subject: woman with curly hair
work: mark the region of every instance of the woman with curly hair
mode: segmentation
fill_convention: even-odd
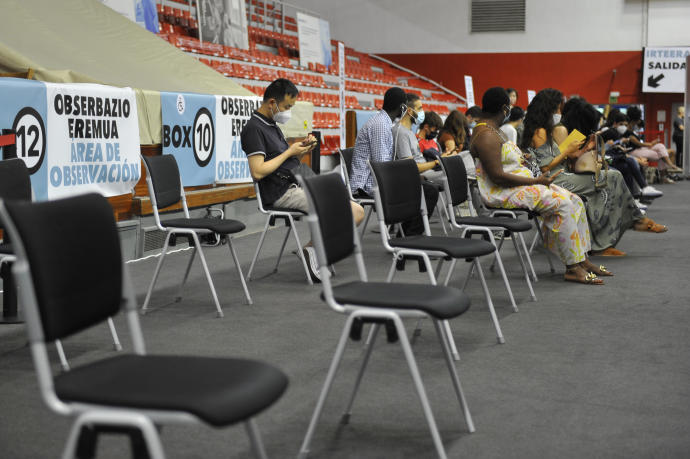
[[[561,172],[550,175],[544,174],[535,178],[530,170],[525,166],[522,153],[516,144],[507,140],[498,128],[510,111],[510,102],[507,92],[501,87],[495,87],[486,91],[482,98],[483,117],[474,129],[470,145],[470,153],[477,159],[477,180],[482,200],[490,206],[508,209],[522,208],[531,210],[539,214],[542,230],[547,247],[559,257],[566,266],[565,281],[597,285],[604,284],[596,275],[612,275],[605,267],[593,265],[587,258],[587,253],[591,248],[589,229],[583,203],[578,196],[552,183]]]
[[[585,198],[592,243],[592,254],[604,256],[625,256],[625,253],[615,248],[625,231],[631,228],[641,231],[660,232],[668,231],[665,226],[657,224],[642,214],[629,191],[620,172],[612,168],[598,177],[591,173],[574,173],[571,166],[582,153],[595,147],[593,142],[583,146],[584,142],[572,143],[561,152],[553,136],[563,137],[563,133],[557,134],[558,129],[568,132],[565,127],[560,126],[563,103],[563,94],[555,89],[548,88],[539,92],[529,105],[524,123],[525,129],[521,147],[530,152],[541,173],[561,171],[553,183]],[[569,105],[569,109],[578,109],[572,113],[568,113],[569,118],[587,120],[587,112],[592,112],[587,103],[579,109],[576,101]],[[598,119],[594,122],[593,116],[590,123],[586,122],[580,126],[584,130],[583,134],[588,135],[596,131]],[[598,186],[597,182],[603,182],[604,186]]]

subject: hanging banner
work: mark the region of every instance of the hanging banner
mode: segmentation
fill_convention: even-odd
[[[298,40],[300,52],[300,66],[307,68],[310,62],[323,65],[329,67],[332,62],[330,35],[330,27],[327,21],[297,11],[298,35]],[[340,63],[344,66],[344,61]]]
[[[465,75],[464,78],[466,94],[466,103],[468,108],[469,108],[475,105],[475,100],[473,86],[473,80],[471,76]]]
[[[690,55],[690,47],[646,47],[644,53],[642,83],[642,92],[668,93],[685,93],[686,58]]]
[[[215,180],[219,183],[242,183],[253,182],[249,168],[247,158],[241,147],[241,141],[240,137],[242,130],[254,112],[262,104],[262,98],[254,96],[216,96],[216,145]]]
[[[339,72],[339,103],[340,115],[339,138],[340,136],[339,145],[340,149],[346,148],[346,125],[345,102],[345,46],[343,42],[338,42],[338,52]]]
[[[31,175],[33,193],[36,200],[53,199],[90,192],[96,192],[108,197],[130,193],[141,176],[138,118],[134,92],[128,88],[120,88],[91,84],[57,84],[15,79],[1,79],[0,84],[0,127],[15,132],[16,140],[15,149],[3,148],[3,159],[17,157],[25,161]]]
[[[245,7],[245,0],[204,0],[202,1],[197,1],[197,18],[199,18],[199,37],[200,41],[220,44],[231,47],[243,49],[249,49],[247,17]]]
[[[30,174],[33,193],[36,200],[44,200],[48,199],[47,190],[47,164],[45,160],[47,139],[46,138],[47,108],[46,87],[42,82],[13,78],[0,78],[0,128],[14,132],[16,137],[15,148],[3,147],[2,151],[3,155],[2,159],[20,158],[25,162]]]
[[[129,88],[121,88],[92,84],[60,84],[46,83],[48,118],[48,165],[48,199],[54,199],[81,193],[98,192],[106,196],[114,196],[129,193],[139,180],[141,173],[139,131],[135,92]]]
[[[215,158],[216,130],[215,125],[216,103],[216,96],[211,95],[171,93],[161,91],[162,129],[163,154],[171,154],[176,157],[182,180],[183,186],[197,186],[211,184],[215,182]]]

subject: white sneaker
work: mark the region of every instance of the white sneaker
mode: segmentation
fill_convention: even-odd
[[[640,210],[645,211],[647,210],[648,206],[644,204],[642,204],[639,200],[635,199],[635,203]]]
[[[645,187],[641,190],[641,192],[642,196],[647,197],[659,197],[663,195],[663,192],[649,185]]]

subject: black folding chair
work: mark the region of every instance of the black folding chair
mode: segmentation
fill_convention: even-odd
[[[164,355],[146,355],[130,277],[122,258],[119,238],[111,206],[104,197],[96,194],[84,194],[76,197],[39,203],[0,202],[0,214],[12,239],[17,259],[13,271],[21,293],[20,299],[26,315],[29,340],[42,398],[54,413],[76,418],[63,454],[66,459],[75,457],[77,445],[97,427],[101,431],[128,429],[139,432],[148,451],[135,452],[136,457],[164,458],[164,454],[157,427],[167,423],[200,423],[222,428],[242,421],[247,429],[256,457],[266,457],[254,418],[280,398],[287,386],[287,377],[278,369],[255,360]],[[55,377],[52,372],[45,342],[65,338],[92,326],[119,312],[124,306],[133,342],[134,354],[123,354],[76,367]]]
[[[501,231],[501,242],[506,236],[511,236],[519,260],[529,289],[531,298],[536,300],[525,262],[522,256],[517,240],[518,238],[528,259],[530,256],[522,234],[532,229],[532,225],[527,221],[512,218],[498,217],[457,217],[455,211],[456,207],[468,201],[469,195],[469,186],[464,161],[460,156],[441,157],[440,161],[444,175],[445,193],[451,227],[456,228],[462,231],[461,237],[470,236],[477,234],[487,239],[498,248],[495,253],[496,260],[514,310],[518,311],[501,257],[499,247],[496,243],[493,232]]]
[[[362,206],[365,210],[366,214],[364,222],[360,230],[360,237],[363,237],[372,213],[375,209],[375,203],[374,199],[370,198],[355,197],[350,186],[350,175],[352,171],[352,164],[354,152],[354,148],[339,149],[341,175],[348,191],[350,198]]]
[[[181,235],[188,238],[192,249],[192,254],[188,262],[176,301],[181,301],[183,288],[189,275],[194,260],[198,251],[215,304],[218,317],[224,317],[200,242],[198,234],[206,234],[215,233],[226,240],[237,270],[248,304],[252,304],[252,300],[246,284],[238,257],[234,248],[231,235],[242,231],[246,228],[242,222],[230,219],[202,218],[190,218],[183,186],[177,163],[173,155],[160,155],[158,156],[142,156],[147,172],[146,179],[156,224],[158,228],[166,233],[166,239],[142,308],[142,313],[147,312],[149,302],[163,262],[167,253],[172,235]],[[161,220],[159,211],[181,202],[184,217]]]
[[[32,201],[32,190],[29,170],[23,160],[15,158],[0,161],[0,199],[8,201],[17,201],[28,202]],[[6,279],[3,285],[5,298],[10,298],[13,304],[3,303],[3,317],[7,318],[7,323],[21,322],[16,303],[17,297],[14,282],[10,279]],[[10,266],[15,260],[13,246],[6,233],[3,240],[0,244],[0,269],[9,274],[10,269],[4,269],[3,265]],[[108,317],[107,322],[113,341],[113,346],[116,351],[121,351],[122,347],[112,318]],[[65,370],[69,370],[69,365],[62,342],[58,339],[55,343],[61,366]],[[0,229],[4,228],[0,218]]]
[[[402,320],[406,318],[430,318],[434,324],[457,397],[470,433],[475,430],[452,357],[449,344],[452,339],[442,324],[465,313],[470,305],[470,300],[463,292],[454,288],[424,284],[368,282],[358,233],[355,228],[350,206],[350,196],[337,174],[326,174],[321,176],[300,180],[310,203],[309,223],[321,273],[323,293],[322,297],[333,310],[347,316],[337,347],[300,451],[299,457],[303,459],[307,457],[313,435],[342,357],[354,320],[373,322],[373,337],[367,345],[357,378],[342,419],[343,423],[349,423],[352,406],[382,322],[392,321],[396,330],[439,457],[447,458]],[[354,254],[360,280],[335,286],[331,285],[331,274],[328,266],[349,257]]]
[[[478,258],[496,252],[496,247],[487,241],[449,236],[432,236],[430,231],[425,200],[417,167],[413,161],[369,162],[374,179],[374,192],[382,241],[385,249],[392,254],[392,261],[387,280],[391,281],[395,274],[397,260],[405,256],[417,257],[422,259],[432,285],[436,285],[444,261],[468,260],[472,262],[471,268],[476,266],[499,343],[505,342],[484,275]],[[397,226],[402,234],[402,222],[421,216],[424,227],[424,234],[391,238],[387,228],[391,225]],[[454,340],[450,342],[455,358],[459,359]],[[431,257],[438,259],[436,270],[432,268]],[[452,336],[449,324],[444,322],[448,334]],[[449,268],[448,279],[452,274],[455,263]],[[465,286],[469,278],[469,274],[465,281]]]

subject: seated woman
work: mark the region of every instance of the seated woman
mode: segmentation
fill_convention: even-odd
[[[626,185],[620,172],[609,168],[604,181],[602,176],[597,179],[604,182],[604,186],[598,187],[592,174],[578,174],[569,172],[569,161],[574,160],[587,149],[592,149],[592,145],[583,146],[582,142],[570,145],[562,153],[553,138],[554,127],[560,123],[563,96],[560,91],[549,88],[539,92],[529,105],[524,123],[525,129],[522,145],[523,149],[529,149],[542,173],[562,171],[553,182],[586,199],[586,206],[591,234],[593,255],[612,256],[624,256],[625,253],[615,248],[625,231],[633,227],[639,231],[662,232],[668,230],[665,226],[657,224],[642,214]],[[583,134],[587,135],[595,131],[597,126],[593,123],[585,128]]]
[[[458,153],[467,149],[467,128],[468,124],[465,116],[459,110],[453,110],[447,117],[441,130],[439,131],[438,142],[441,148],[441,153],[451,154]]]
[[[629,138],[629,145],[635,149],[629,153],[634,157],[659,161],[660,170],[664,170],[671,173],[678,173],[684,171],[675,165],[675,159],[672,151],[667,149],[664,144],[659,141],[659,139],[655,139],[650,142],[645,142],[642,138],[640,131],[644,130],[644,123],[642,119],[642,113],[639,107],[633,105],[629,107],[627,112],[628,122],[628,129],[622,136]]]
[[[586,253],[591,249],[589,229],[583,203],[579,197],[553,184],[560,172],[550,176],[545,174],[535,178],[525,165],[522,153],[515,143],[506,141],[498,127],[508,115],[510,107],[509,96],[502,87],[493,87],[486,91],[482,98],[483,117],[474,129],[470,144],[470,151],[474,157],[479,159],[477,167],[477,179],[482,199],[490,206],[509,209],[522,208],[538,212],[542,225],[542,231],[547,247],[558,256],[566,266],[565,281],[599,285],[604,283],[596,275],[613,275],[602,266],[597,267],[587,259]]]

